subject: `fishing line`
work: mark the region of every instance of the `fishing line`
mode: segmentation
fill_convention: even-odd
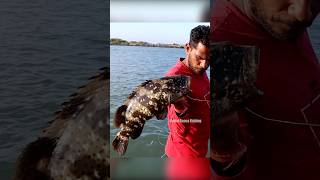
[[[209,93],[210,95],[210,90],[208,93],[204,95],[204,100],[200,99],[193,98],[188,95],[186,96],[192,100],[202,102],[206,102],[209,108],[210,108],[210,100],[207,100],[206,97]]]
[[[304,108],[301,109],[301,112],[304,118],[306,123],[307,123],[309,122],[307,117],[306,116],[304,112],[305,110],[312,106],[313,103],[317,101],[320,97],[320,94],[312,100],[311,103],[307,104]],[[314,130],[312,126],[309,126],[310,129],[312,133],[318,144],[318,145],[320,149],[320,141]]]
[[[158,141],[160,145],[165,146],[165,145],[161,143],[159,139],[159,134],[158,136]],[[161,157],[161,159],[166,156],[165,152]]]
[[[306,123],[293,122],[281,120],[269,118],[263,116],[255,112],[247,107],[245,109],[249,112],[256,116],[260,117],[262,119],[269,121],[281,123],[296,125],[306,126],[319,127],[320,127],[320,124],[315,124],[306,122]]]
[[[165,146],[165,145],[160,142],[159,135],[158,136],[158,141],[160,145]]]
[[[309,123],[308,119],[305,113],[303,112],[307,109],[312,106],[312,104],[316,102],[320,97],[320,93],[318,96],[311,101],[312,102],[308,104],[300,110],[303,117],[305,121],[305,123],[294,122],[286,121],[275,119],[265,117],[255,112],[247,107],[245,109],[249,112],[265,120],[275,122],[289,124],[293,125],[308,126],[310,129],[314,137],[317,142],[317,144],[319,147],[320,149],[320,142],[319,138],[315,132],[313,128],[314,127],[320,127],[320,124]]]
[[[188,95],[186,96],[191,99],[191,100],[203,102],[209,102],[209,100],[205,100],[193,98]]]

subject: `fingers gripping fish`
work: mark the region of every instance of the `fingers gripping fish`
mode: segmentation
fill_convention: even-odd
[[[135,139],[139,137],[141,133],[145,123],[145,121],[150,119],[155,116],[159,119],[164,119],[167,114],[167,106],[172,103],[180,99],[186,95],[190,92],[190,85],[191,77],[187,76],[174,76],[159,78],[161,79],[148,80],[136,88],[129,96],[122,106],[118,108],[115,114],[114,121],[114,125],[119,128],[120,126],[120,130],[117,134],[112,144],[115,150],[122,156],[126,151],[128,144],[129,137]]]

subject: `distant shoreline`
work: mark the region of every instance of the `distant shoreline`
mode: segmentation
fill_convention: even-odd
[[[142,41],[129,41],[118,38],[111,38],[110,41],[110,45],[128,46],[136,46],[151,47],[155,47],[172,48],[184,48],[184,46],[176,43],[168,44],[164,44],[160,43],[154,44]]]

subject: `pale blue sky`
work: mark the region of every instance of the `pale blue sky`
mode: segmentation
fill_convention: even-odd
[[[148,0],[110,0],[110,16],[111,22],[198,22],[202,21],[203,22],[208,21],[208,14],[210,7],[210,0]]]
[[[211,23],[199,22],[194,22],[188,23],[184,22],[178,23],[160,23],[141,22],[139,23],[110,23],[110,38],[119,38],[124,39],[130,41],[144,41],[152,43],[173,43],[184,44],[189,41],[190,30],[200,24],[204,25],[208,25]]]

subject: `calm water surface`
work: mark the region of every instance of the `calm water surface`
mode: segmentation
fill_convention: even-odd
[[[107,19],[108,15],[107,2],[103,0],[92,0],[88,1],[82,0],[58,1],[34,0],[5,0],[0,2],[0,92],[0,180],[10,179],[13,169],[13,164],[24,146],[37,138],[43,128],[47,126],[47,122],[53,119],[55,110],[59,110],[60,104],[68,100],[68,96],[74,92],[78,86],[85,84],[88,78],[98,72],[99,68],[108,65],[108,59],[107,38],[109,33]]]

